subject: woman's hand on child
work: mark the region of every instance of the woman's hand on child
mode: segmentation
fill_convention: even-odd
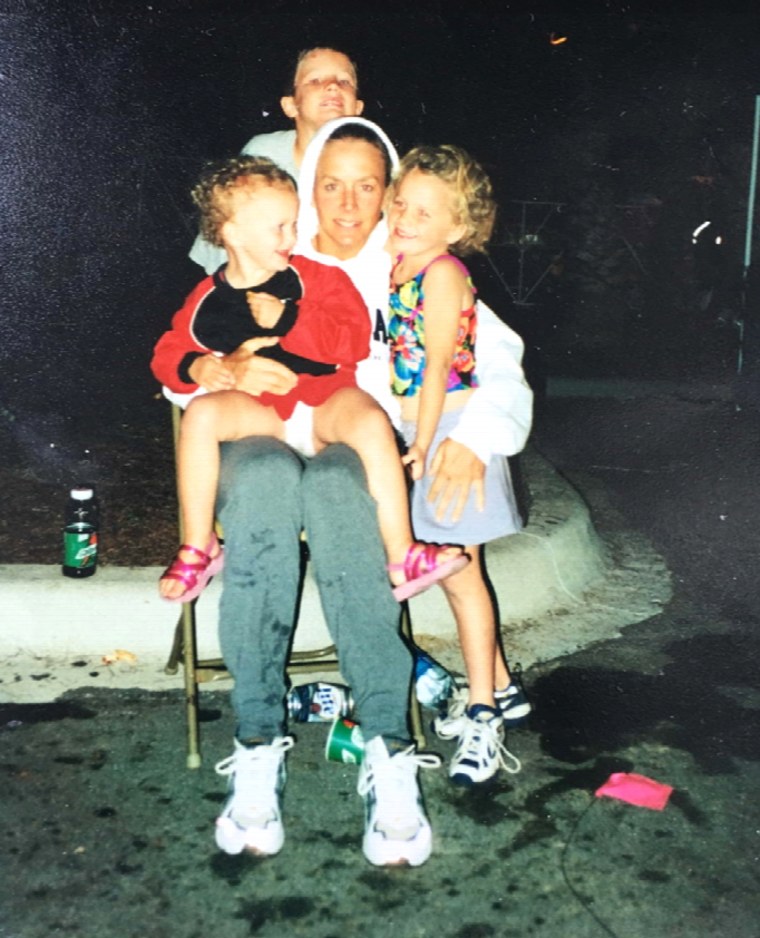
[[[436,517],[441,522],[451,507],[450,521],[457,522],[461,516],[471,492],[474,493],[478,510],[484,510],[485,504],[484,482],[486,466],[468,447],[447,437],[440,445],[434,455],[430,465],[429,474],[433,479],[428,498],[431,503],[437,502]]]
[[[228,390],[235,388],[235,378],[224,360],[213,354],[209,353],[195,359],[188,369],[188,373],[195,383],[209,392]]]
[[[408,449],[406,453],[402,458],[402,464],[408,468],[412,480],[416,481],[422,478],[424,472],[426,457],[426,452],[414,442]]]
[[[277,395],[284,395],[296,386],[298,379],[296,374],[278,361],[255,354],[259,349],[277,344],[278,339],[274,337],[263,337],[246,341],[234,352],[224,357],[223,361],[227,364],[234,378],[234,387],[254,396],[258,396],[267,392]]]
[[[275,327],[281,317],[286,304],[280,299],[269,294],[250,291],[246,291],[246,299],[253,318],[261,328],[271,329]]]

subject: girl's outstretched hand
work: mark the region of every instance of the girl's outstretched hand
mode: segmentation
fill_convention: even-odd
[[[474,492],[478,510],[483,512],[485,505],[484,481],[486,466],[468,447],[447,437],[440,445],[435,453],[430,466],[429,473],[433,480],[428,497],[429,502],[437,503],[436,518],[441,522],[451,508],[450,520],[455,523],[461,516],[470,494]]]
[[[416,481],[422,478],[424,472],[426,456],[426,452],[414,442],[408,449],[406,453],[402,458],[403,465],[408,467],[412,480]]]

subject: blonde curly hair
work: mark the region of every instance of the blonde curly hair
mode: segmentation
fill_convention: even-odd
[[[254,156],[239,156],[207,164],[198,182],[192,190],[192,198],[200,213],[199,225],[201,236],[215,246],[222,246],[221,233],[222,226],[231,216],[234,209],[233,202],[235,195],[244,190],[251,192],[266,186],[287,189],[297,193],[296,185],[292,177],[268,158]]]
[[[496,204],[493,198],[491,181],[481,166],[463,149],[454,145],[444,145],[436,146],[422,145],[412,149],[402,159],[392,181],[389,197],[389,205],[405,175],[416,169],[423,173],[435,176],[449,186],[453,199],[453,211],[456,223],[465,225],[466,233],[460,240],[450,246],[452,253],[463,255],[486,251],[486,245],[492,233],[496,215]]]

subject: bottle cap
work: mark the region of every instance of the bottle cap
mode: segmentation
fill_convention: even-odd
[[[78,486],[70,490],[70,497],[75,500],[88,500],[94,497],[94,492],[92,488]]]

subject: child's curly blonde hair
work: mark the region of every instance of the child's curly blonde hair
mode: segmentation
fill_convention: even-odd
[[[433,175],[442,180],[450,188],[453,199],[453,211],[456,223],[466,225],[466,233],[459,241],[449,247],[452,253],[463,255],[486,251],[486,245],[493,231],[496,213],[496,204],[493,199],[490,179],[481,166],[466,151],[454,145],[427,146],[423,145],[414,148],[403,157],[392,181],[390,199],[394,197],[400,183],[409,172],[416,169],[423,173]]]
[[[191,194],[200,214],[200,232],[203,238],[217,246],[222,246],[221,233],[222,226],[233,215],[233,198],[242,191],[252,192],[266,186],[297,191],[293,178],[268,158],[254,156],[239,156],[207,164]]]

